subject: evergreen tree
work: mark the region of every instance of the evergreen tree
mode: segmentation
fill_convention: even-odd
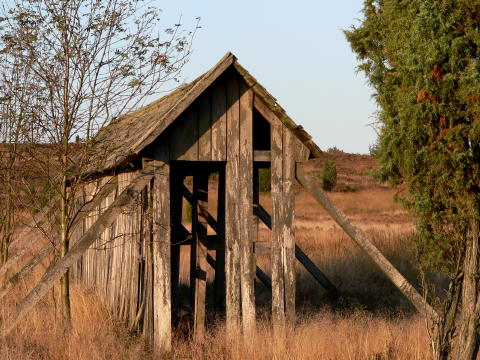
[[[366,0],[363,9],[364,17],[359,25],[344,33],[360,61],[359,70],[364,72],[375,91],[375,97],[380,109],[378,118],[379,136],[376,152],[381,164],[380,175],[395,184],[406,181],[410,194],[404,199],[408,208],[416,215],[418,232],[417,240],[419,260],[425,270],[443,270],[451,279],[449,288],[438,308],[440,316],[432,343],[435,358],[475,359],[479,344],[480,296],[479,260],[480,146],[480,0],[447,0]],[[453,355],[451,343],[458,334],[456,350]]]

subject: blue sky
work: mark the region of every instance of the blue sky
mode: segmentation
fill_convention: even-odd
[[[368,153],[368,148],[376,139],[375,131],[370,125],[375,119],[376,106],[371,98],[372,90],[366,83],[364,76],[355,72],[356,60],[341,30],[357,23],[361,15],[362,0],[327,1],[299,0],[295,1],[251,0],[238,1],[204,0],[169,0],[160,2],[163,13],[162,26],[174,23],[182,16],[182,22],[187,28],[193,26],[196,17],[201,16],[201,28],[196,35],[193,46],[194,52],[183,73],[184,81],[190,81],[211,67],[228,51],[232,51],[244,67],[275,96],[280,104],[295,121],[306,129],[322,149],[335,146],[345,151],[356,153]]]

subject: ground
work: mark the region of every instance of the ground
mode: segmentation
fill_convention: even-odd
[[[175,337],[173,358],[186,359],[273,359],[428,359],[428,334],[423,317],[417,314],[403,297],[309,195],[298,186],[296,190],[296,242],[341,291],[342,301],[332,300],[297,261],[297,323],[283,349],[272,339],[269,321],[269,294],[261,284],[256,284],[258,316],[258,335],[246,344],[225,342],[223,322],[212,319],[208,323],[209,335],[203,343],[193,343],[179,331]],[[151,358],[150,350],[142,338],[131,333],[122,325],[115,321],[96,295],[74,286],[73,293],[73,326],[68,338],[55,324],[55,293],[51,292],[7,340],[6,344],[1,344],[3,359],[124,359]],[[369,237],[408,279],[417,285],[418,279],[412,235],[414,231],[413,220],[393,198],[402,191],[372,181],[370,173],[377,165],[370,156],[331,152],[319,159],[311,160],[307,165],[308,170],[318,174],[326,160],[335,161],[338,172],[338,184],[329,195],[354,223],[365,231]],[[268,272],[268,259],[266,255],[258,255],[258,264]],[[0,318],[11,308],[11,302],[0,305]],[[19,299],[29,286],[25,283],[17,289],[15,296]],[[271,206],[268,196],[262,195],[261,202],[268,210]],[[267,238],[269,230],[261,226],[259,238]],[[187,282],[187,265],[182,268],[182,280]]]

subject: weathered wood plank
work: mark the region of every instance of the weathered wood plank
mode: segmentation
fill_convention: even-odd
[[[216,251],[215,282],[214,287],[214,308],[216,312],[223,312],[225,309],[225,170],[223,169],[219,172],[218,181],[217,222],[216,231],[217,235],[224,246],[223,249],[217,250]],[[208,224],[214,229],[210,223]]]
[[[172,231],[175,235],[186,229],[182,226],[182,208],[183,204],[182,189],[184,180],[184,176],[179,176],[172,172],[171,177],[172,180],[170,185],[171,191],[171,211]],[[171,252],[171,281],[172,303],[172,314],[175,320],[176,319],[179,305],[179,296],[178,292],[180,268],[180,260],[181,250],[180,244],[177,244],[176,236],[172,239]]]
[[[199,136],[198,145],[198,161],[208,161],[212,160],[212,122],[211,101],[209,91],[205,91],[201,96],[198,101],[199,101],[198,110],[199,114],[198,121],[198,138]]]
[[[193,103],[180,117],[173,126],[171,134],[169,134],[168,139],[170,143],[169,149],[170,153],[170,160],[179,160],[198,161],[198,108],[197,103]]]
[[[268,150],[255,150],[254,153],[254,162],[270,162],[271,160],[271,152]]]
[[[239,148],[240,144],[239,127],[240,114],[239,103],[239,85],[238,78],[232,75],[228,78],[227,85],[227,152],[226,175],[226,207],[225,216],[226,266],[226,326],[227,338],[232,340],[239,334],[240,328],[240,300],[241,296],[240,281],[240,229],[238,220],[239,208],[238,188],[239,166]]]
[[[253,93],[242,80],[240,83],[240,98],[239,102],[240,128],[240,142],[238,188],[239,202],[240,242],[241,262],[240,266],[241,274],[242,328],[243,326],[243,334],[246,339],[251,339],[255,332],[255,312],[253,247],[253,146],[252,142],[253,110]]]
[[[224,81],[216,81],[212,89],[212,138],[212,161],[226,161],[226,116],[226,86]]]
[[[284,223],[283,196],[283,124],[275,119],[271,124],[271,186],[272,208],[272,235],[271,256],[272,278],[272,318],[274,337],[281,342],[285,337],[286,322],[285,313],[285,303],[284,264],[283,260],[285,255],[284,251],[283,232]]]
[[[205,213],[208,211],[208,174],[199,174],[194,176],[193,193],[197,208],[195,212],[196,218],[195,220],[196,224],[193,234],[195,243],[195,260],[194,303],[194,336],[195,340],[200,341],[204,339],[205,335],[205,313],[206,299],[207,267],[207,222]]]
[[[117,216],[122,212],[124,207],[131,204],[140,191],[147,185],[153,176],[155,169],[149,168],[141,172],[132,182],[115,200],[103,213],[93,225],[86,232],[75,245],[73,245],[67,255],[59,260],[55,265],[48,270],[37,284],[21,302],[17,306],[14,312],[12,312],[4,322],[0,336],[2,338],[8,335],[18,323],[43,297],[63,275],[81,256],[105,229],[112,224]]]
[[[313,177],[304,171],[301,166],[297,166],[296,171],[296,178],[304,187],[324,208],[337,223],[350,237],[372,260],[379,268],[392,282],[399,290],[415,307],[421,313],[425,313],[433,319],[437,319],[438,315],[435,311],[418,292],[373,244],[360,229],[353,225],[344,213],[334,204],[323,190],[318,185]]]
[[[156,354],[167,353],[171,351],[171,238],[170,177],[169,148],[165,143],[160,143],[156,150],[154,163],[159,171],[155,172],[153,194],[153,222],[154,226],[153,231],[154,236],[153,247],[153,310],[154,348]]]

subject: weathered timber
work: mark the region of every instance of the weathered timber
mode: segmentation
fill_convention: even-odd
[[[214,308],[216,312],[223,312],[225,309],[225,246],[223,248],[216,250],[216,257],[214,292]],[[225,244],[225,236],[224,232],[225,226],[225,170],[221,169],[218,179],[217,210],[217,224],[216,229],[217,235],[221,240]],[[210,223],[209,221],[209,225],[214,228]]]
[[[286,323],[285,310],[285,294],[284,267],[285,251],[283,237],[284,216],[283,201],[283,125],[279,122],[275,120],[271,122],[271,187],[272,209],[271,259],[272,279],[272,314],[273,334],[281,343],[285,336]]]
[[[297,166],[296,171],[296,178],[304,187],[323,207],[336,222],[367,255],[392,282],[397,288],[413,305],[419,312],[424,313],[434,319],[438,316],[436,312],[417,291],[375,246],[360,229],[353,225],[344,213],[334,204],[323,190],[318,185],[313,177],[304,171],[301,166]]]
[[[212,119],[211,104],[210,95],[209,91],[205,91],[198,100],[199,103],[198,108],[198,161],[208,161],[212,160]]]
[[[217,80],[214,85],[212,91],[212,102],[211,106],[212,116],[212,127],[211,131],[212,143],[212,161],[226,161],[226,85],[224,81]]]
[[[153,176],[155,169],[149,168],[141,172],[132,182],[115,200],[103,213],[99,218],[73,246],[65,257],[61,258],[55,265],[48,269],[36,286],[29,293],[17,306],[14,312],[9,315],[3,322],[0,337],[4,337],[8,335],[17,324],[43,297],[63,275],[81,256],[104,230],[113,223],[117,216],[121,213],[123,208],[131,203],[141,190],[149,183]]]
[[[282,125],[283,135],[282,167],[283,165],[282,181],[283,185],[282,190],[282,218],[283,224],[281,229],[284,252],[283,263],[285,295],[285,314],[287,323],[290,329],[295,325],[295,293],[296,289],[295,276],[295,236],[294,232],[295,226],[294,221],[295,199],[294,189],[295,175],[295,159],[291,154],[295,154],[294,141],[294,134]]]
[[[172,231],[175,235],[172,240],[171,251],[171,282],[172,304],[172,313],[175,320],[177,315],[179,300],[178,290],[180,269],[180,242],[185,239],[177,240],[177,235],[181,230],[187,231],[182,224],[182,210],[183,200],[181,191],[183,186],[184,178],[183,176],[176,176],[172,172],[170,185],[171,197],[171,213]]]
[[[247,339],[251,339],[255,332],[255,306],[253,262],[253,146],[252,142],[253,110],[253,93],[242,80],[239,89],[240,90],[239,111],[239,125],[240,129],[239,134],[240,141],[239,152],[239,174],[237,183],[239,200],[240,244],[240,255],[241,305],[243,335]]]
[[[167,144],[159,144],[156,151],[154,163],[159,170],[155,172],[153,193],[154,225],[153,250],[153,315],[154,345],[155,353],[160,354],[171,351],[171,316],[172,312],[171,301],[171,235],[170,174],[169,151]]]
[[[205,310],[206,302],[207,264],[207,227],[206,212],[208,212],[208,174],[200,174],[194,176],[193,185],[193,194],[195,201],[196,209],[193,213],[195,217],[191,219],[195,224],[193,232],[194,240],[195,244],[194,261],[195,268],[193,272],[194,276],[194,336],[195,340],[200,341],[204,339],[205,335]]]
[[[239,171],[239,129],[239,82],[237,77],[232,76],[228,78],[227,87],[227,152],[226,175],[226,184],[225,237],[226,247],[225,251],[226,255],[225,265],[226,271],[226,325],[227,339],[233,340],[240,330],[240,301],[241,297],[240,280],[240,225],[238,221],[238,215],[240,211],[238,195],[239,191],[238,185]]]
[[[254,153],[254,162],[270,162],[271,160],[271,154],[269,150],[255,150]]]

